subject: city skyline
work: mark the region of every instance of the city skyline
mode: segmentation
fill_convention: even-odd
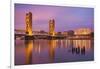
[[[32,30],[34,31],[38,31],[43,30],[47,32],[48,30],[49,32],[49,21],[50,19],[54,19],[55,21],[55,31],[57,32],[61,31],[60,32],[64,31],[73,30],[80,28],[88,28],[92,30],[93,32],[94,28],[94,20],[93,22],[94,16],[94,9],[92,8],[75,7],[63,7],[65,6],[61,7],[57,6],[41,5],[37,5],[21,4],[15,4],[15,29],[25,29],[25,16],[27,12],[32,12]]]

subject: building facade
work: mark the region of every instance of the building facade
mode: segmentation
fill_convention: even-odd
[[[91,34],[92,30],[91,32],[91,29],[87,28],[81,28],[79,29],[78,29],[74,31],[75,33],[75,35],[86,35]]]

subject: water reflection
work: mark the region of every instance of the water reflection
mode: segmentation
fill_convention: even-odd
[[[60,62],[75,61],[79,61],[80,59],[83,60],[93,60],[93,40],[45,40],[40,39],[36,40],[16,40],[15,51],[16,49],[15,54],[15,63],[16,65],[23,64],[32,64],[47,63]],[[19,42],[22,45],[24,45],[19,47]],[[20,56],[20,52],[24,52],[24,54],[21,54]],[[19,60],[22,60],[22,62],[21,64]],[[25,54],[25,57],[21,56]],[[24,41],[25,42],[20,42],[20,41]],[[25,59],[25,60],[22,59],[26,58]],[[76,56],[79,55],[78,57]],[[25,49],[25,53],[24,51]],[[82,58],[84,59],[81,59]]]
[[[31,40],[26,40],[25,43],[26,55],[26,64],[32,64],[32,53],[33,45],[33,41]]]
[[[54,61],[55,53],[56,43],[57,45],[56,40],[49,40],[49,44],[48,42],[49,46],[49,50],[48,53],[49,51],[50,62],[53,62]]]

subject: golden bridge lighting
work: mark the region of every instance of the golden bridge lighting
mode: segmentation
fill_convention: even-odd
[[[32,35],[32,13],[30,12],[28,13],[26,13],[26,34],[28,35]]]
[[[55,36],[55,20],[53,19],[54,20],[50,20],[49,23],[49,35],[54,36]]]

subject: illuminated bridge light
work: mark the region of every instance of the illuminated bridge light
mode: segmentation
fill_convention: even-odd
[[[49,35],[54,36],[55,36],[55,20],[53,19],[54,20],[50,20],[49,23]]]
[[[32,13],[30,12],[28,13],[26,13],[26,20],[25,18],[26,22],[26,34],[30,36],[31,34],[32,36]]]

